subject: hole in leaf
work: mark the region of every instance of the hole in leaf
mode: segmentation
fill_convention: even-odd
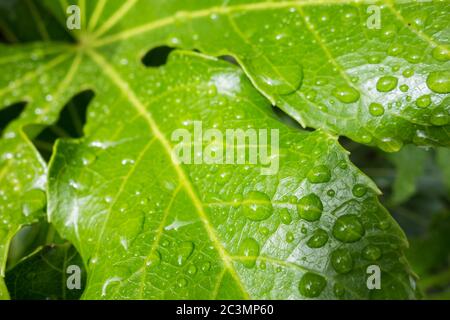
[[[232,56],[228,55],[222,55],[224,56],[219,56],[218,59],[225,61],[237,66],[240,66],[236,59]]]
[[[174,48],[166,46],[160,46],[155,48],[154,48],[149,51],[145,54],[141,60],[144,65],[148,67],[159,67],[167,63],[168,56],[174,49]]]
[[[302,128],[300,124],[282,110],[276,106],[274,106],[273,109],[275,115],[278,120],[282,122],[291,127],[303,130],[309,131],[309,128]],[[312,128],[311,131],[313,131]]]
[[[2,136],[4,130],[9,124],[10,123],[17,118],[18,118],[25,108],[26,104],[25,102],[19,102],[7,107],[4,109],[0,110],[0,136]]]
[[[52,154],[53,145],[57,138],[81,138],[83,135],[83,129],[86,122],[86,114],[87,108],[94,95],[93,91],[88,90],[80,93],[73,97],[65,106],[61,112],[57,123],[47,127],[32,140],[34,144],[41,154],[44,159],[49,160]]]

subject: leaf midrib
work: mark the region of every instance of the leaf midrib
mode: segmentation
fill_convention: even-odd
[[[194,205],[208,235],[210,240],[213,244],[220,256],[225,268],[230,272],[230,274],[239,286],[240,289],[246,298],[250,298],[236,270],[230,257],[223,246],[210,223],[201,201],[196,194],[192,185],[181,166],[173,161],[172,156],[172,147],[152,117],[149,112],[136,96],[134,92],[108,62],[99,54],[92,50],[86,52],[92,59],[104,72],[116,86],[120,89],[122,93],[139,114],[145,119],[155,137],[160,143],[170,159],[173,167],[178,175],[180,182],[184,187],[187,192],[189,197]]]

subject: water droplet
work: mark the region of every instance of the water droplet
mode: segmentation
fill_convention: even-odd
[[[281,210],[280,217],[281,222],[287,225],[288,225],[292,222],[292,218],[290,214],[288,209],[286,208],[284,208]]]
[[[243,202],[243,211],[245,216],[249,219],[255,221],[260,221],[264,220],[268,218],[272,215],[273,209],[270,198],[264,193],[257,191],[250,191],[246,196]]]
[[[209,271],[211,267],[211,263],[207,261],[205,262],[201,265],[201,268],[202,272],[207,272]]]
[[[403,50],[403,46],[400,44],[392,44],[388,49],[388,54],[392,56],[398,56]]]
[[[391,76],[382,76],[377,82],[376,87],[378,91],[383,92],[387,92],[391,91],[396,88],[398,81],[399,80],[395,77]]]
[[[337,219],[333,227],[332,233],[335,238],[343,242],[348,243],[355,242],[362,238],[365,232],[364,228],[362,224],[357,216],[352,214],[348,214],[342,216]]]
[[[328,234],[325,230],[321,229],[317,229],[309,239],[307,242],[308,247],[313,248],[318,248],[322,247],[327,243],[329,238]]]
[[[405,78],[408,78],[414,75],[414,70],[410,69],[405,69],[402,74]]]
[[[381,256],[381,251],[377,246],[373,245],[368,245],[363,249],[362,254],[362,256],[367,260],[371,261],[375,261],[378,260]]]
[[[432,57],[437,60],[442,62],[450,60],[450,50],[447,48],[440,46],[436,47],[432,50]]]
[[[145,262],[146,266],[156,266],[160,264],[161,260],[161,255],[159,251],[158,250],[154,250],[156,251],[150,253],[150,255],[146,258]]]
[[[320,165],[315,167],[310,170],[307,176],[308,181],[315,184],[318,183],[322,183],[330,181],[331,175],[330,169],[326,166],[324,165]]]
[[[299,291],[302,296],[310,298],[318,297],[326,287],[327,282],[323,276],[310,272],[304,274],[299,283]]]
[[[353,187],[352,192],[355,197],[362,197],[366,194],[367,190],[367,187],[361,184],[357,184]]]
[[[431,103],[431,99],[430,95],[422,95],[415,102],[418,107],[423,108],[428,107]]]
[[[351,271],[353,267],[353,259],[348,249],[336,249],[331,255],[331,262],[333,267],[337,273],[341,273],[342,274],[347,273]]]
[[[399,89],[403,92],[407,92],[409,89],[408,85],[404,84],[400,85]]]
[[[338,164],[339,168],[340,168],[344,170],[348,168],[348,165],[346,161],[345,160],[341,160]]]
[[[449,123],[449,119],[450,117],[447,111],[438,109],[436,109],[432,114],[430,120],[431,123],[436,126],[443,126],[448,124]]]
[[[189,266],[187,271],[189,275],[195,275],[197,272],[197,267],[195,265],[191,265]]]
[[[180,244],[178,251],[177,262],[179,266],[184,265],[189,258],[192,254],[194,250],[195,246],[193,242],[189,241],[185,241]]]
[[[450,91],[450,71],[440,71],[438,72],[433,72],[429,74],[426,81],[427,85],[433,92],[445,94],[443,93],[449,93]]]
[[[246,239],[242,241],[239,247],[238,253],[242,258],[241,262],[244,266],[248,268],[252,268],[255,266],[256,260],[259,255],[260,249],[260,247],[258,243],[255,239],[251,238],[246,238]]]
[[[335,191],[333,189],[329,189],[327,192],[327,195],[330,197],[334,197],[335,195]]]
[[[290,243],[294,241],[294,236],[292,232],[287,232],[286,235],[286,242]]]
[[[333,288],[333,291],[336,297],[341,298],[343,297],[345,293],[345,289],[341,284],[337,283],[336,282]]]
[[[314,194],[310,194],[305,196],[298,201],[297,206],[298,212],[300,217],[305,220],[310,221],[316,221],[322,216],[323,206],[322,202],[318,196]]]
[[[390,152],[396,152],[400,150],[403,145],[403,143],[402,141],[392,137],[385,137],[381,138],[381,143],[379,146],[383,151]]]
[[[343,86],[336,87],[332,92],[334,96],[344,103],[351,103],[355,102],[359,99],[360,95],[360,94],[357,90],[352,87],[347,85],[343,85]]]
[[[183,288],[187,286],[188,282],[185,278],[182,278],[178,279],[177,283],[178,287]]]
[[[289,94],[300,89],[303,79],[303,68],[301,64],[299,64],[297,60],[290,60],[286,67],[278,68],[278,72],[274,73],[272,68],[265,60],[256,58],[250,61],[249,69],[255,71],[255,74],[257,74],[262,87],[272,94],[281,95]]]
[[[381,104],[377,103],[371,103],[369,106],[369,113],[373,116],[380,116],[384,114],[385,110],[383,106]]]

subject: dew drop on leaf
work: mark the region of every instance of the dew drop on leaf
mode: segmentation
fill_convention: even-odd
[[[450,71],[441,71],[437,72],[433,72],[429,74],[426,81],[428,88],[434,92],[443,94],[448,93],[450,92]]]
[[[428,107],[431,103],[431,99],[430,95],[426,94],[428,95],[423,95],[418,98],[417,97],[416,103],[415,101],[417,107],[423,108]]]
[[[324,165],[320,165],[315,167],[310,170],[307,176],[308,181],[315,184],[318,183],[322,183],[330,181],[331,175],[330,169],[326,166]]]
[[[361,239],[365,232],[364,228],[362,224],[357,216],[352,214],[348,214],[342,216],[337,219],[333,227],[332,233],[335,238],[340,241],[347,243],[355,242]]]
[[[241,243],[239,247],[238,253],[240,257],[242,257],[241,261],[244,266],[248,268],[253,268],[255,265],[257,257],[259,256],[260,248],[259,244],[255,239],[251,238],[245,238]]]
[[[357,90],[352,87],[347,85],[343,85],[343,86],[336,87],[333,91],[333,95],[342,102],[345,103],[352,103],[358,101],[360,94]]]
[[[328,237],[328,233],[325,230],[321,229],[316,229],[312,235],[307,242],[308,247],[313,248],[320,248],[324,246],[328,241],[329,235]]]
[[[272,215],[273,209],[270,199],[267,194],[257,191],[250,191],[245,197],[243,203],[243,211],[245,216],[249,219],[255,221],[260,221],[264,220],[268,218]]]
[[[288,209],[287,208],[283,208],[280,213],[280,219],[282,223],[288,225],[292,222],[292,218],[290,214]]]
[[[348,249],[342,248],[344,249],[338,249],[332,252],[331,257],[331,263],[336,272],[342,274],[347,273],[351,271],[353,267],[353,259]]]
[[[303,219],[309,221],[315,221],[320,219],[323,210],[323,206],[322,202],[318,196],[314,194],[310,194],[305,196],[298,201],[297,206],[299,216]]]
[[[292,232],[287,232],[286,235],[286,242],[290,243],[294,241],[294,236]]]
[[[299,291],[301,295],[305,297],[310,298],[318,297],[326,287],[327,282],[323,276],[310,272],[306,272],[302,277],[299,283]]]
[[[377,246],[373,245],[367,245],[362,251],[362,255],[364,258],[365,259],[370,261],[374,261],[378,260],[381,256],[382,255],[381,251]]]
[[[178,250],[177,262],[180,266],[185,264],[194,251],[195,246],[193,242],[189,241],[185,241],[180,244]]]
[[[341,284],[337,283],[336,282],[333,288],[333,292],[337,298],[341,298],[343,297],[345,293],[345,289]]]
[[[432,51],[432,57],[438,61],[444,62],[450,60],[450,51],[449,49],[442,46],[436,46]]]
[[[357,184],[353,187],[352,192],[352,194],[356,197],[362,197],[366,194],[367,190],[367,187],[361,184]]]
[[[450,117],[448,111],[444,110],[436,109],[432,114],[430,120],[431,124],[435,125],[436,126],[443,126],[448,124],[449,122]]]
[[[395,77],[391,76],[382,76],[377,82],[376,87],[379,92],[387,92],[391,91],[396,88],[398,81],[399,80]]]
[[[385,110],[383,106],[381,104],[377,103],[371,103],[369,106],[369,113],[373,116],[380,116],[384,114]]]

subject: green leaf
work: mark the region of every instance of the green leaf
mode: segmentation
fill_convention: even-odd
[[[83,268],[83,262],[74,247],[67,243],[67,244],[47,246],[42,248],[32,255],[20,263],[13,269],[6,274],[6,283],[10,291],[12,299],[40,300],[47,299],[69,299],[74,300],[80,297],[84,288],[85,276]],[[73,288],[69,289],[67,282],[72,282],[68,278],[73,272],[68,273],[68,266],[75,266],[79,268],[81,289]]]
[[[450,197],[450,167],[449,162],[450,164],[450,150],[448,149],[443,148],[439,148],[438,147],[437,152],[436,160],[442,172],[442,175],[443,181],[448,190],[448,193]]]
[[[392,161],[396,168],[396,176],[393,187],[391,199],[392,205],[397,205],[406,201],[415,193],[418,180],[423,174],[425,167],[426,160],[428,159],[429,155],[426,150],[419,149],[416,147],[411,145],[405,147],[397,153],[388,155],[388,158]]]
[[[4,282],[4,280],[1,276],[0,279],[0,300],[5,300],[9,299],[9,295],[8,291]]]
[[[76,141],[60,140],[50,166],[49,205],[50,219],[62,235],[74,243],[86,263],[89,277],[83,298],[157,298],[161,299],[266,298],[278,299],[315,297],[316,293],[302,291],[302,279],[309,279],[312,272],[326,283],[318,292],[321,298],[337,298],[333,290],[343,291],[346,298],[370,298],[373,294],[366,287],[366,267],[371,264],[378,264],[383,271],[384,288],[376,297],[412,298],[414,294],[410,284],[407,267],[401,259],[406,242],[403,234],[389,215],[376,201],[377,187],[349,163],[346,152],[338,145],[335,138],[321,131],[308,133],[289,128],[276,119],[267,100],[257,93],[241,71],[228,63],[186,52],[172,54],[166,67],[154,70],[135,68],[131,80],[127,71],[110,63],[112,57],[106,58],[98,53],[90,52],[90,69],[103,78],[92,84],[97,95],[89,109],[90,116],[85,131],[86,137]],[[246,128],[280,130],[279,172],[274,175],[261,175],[261,165],[178,164],[172,161],[172,149],[176,143],[169,138],[175,130],[182,128],[194,134],[195,121],[201,121],[204,129],[213,128],[220,130]],[[316,247],[306,245],[323,228],[328,239]],[[341,267],[339,254],[333,259],[331,254],[339,249],[351,255],[351,261]],[[371,249],[381,253],[381,257],[370,254]],[[96,121],[101,113],[101,122]]]
[[[427,295],[427,298],[435,299],[448,297],[450,290],[450,248],[448,244],[450,243],[450,213],[444,213],[436,215],[433,219],[432,223],[427,232],[419,237],[415,237],[411,239],[411,247],[406,253],[420,279],[418,283]]]
[[[236,1],[224,6],[221,1],[189,2],[185,1],[127,2],[112,15],[107,11],[101,15],[96,33],[101,39],[93,40],[95,48],[112,50],[124,41],[134,46],[147,48],[162,43],[175,47],[194,48],[211,55],[231,55],[235,57],[255,86],[272,102],[305,126],[316,128],[323,128],[362,143],[378,146],[386,151],[398,151],[405,142],[421,145],[449,145],[449,88],[448,80],[450,27],[446,2],[373,1],[361,2],[331,0],[323,2],[301,1]],[[379,28],[368,28],[374,10],[380,10],[381,23]]]
[[[334,297],[331,286],[336,283],[353,288],[343,297],[369,297],[362,260],[357,255],[364,245],[374,244],[382,250],[381,264],[387,274],[381,297],[413,297],[407,267],[401,258],[406,237],[375,200],[376,186],[352,166],[339,173],[338,161],[348,160],[330,132],[393,152],[409,141],[421,145],[449,145],[448,127],[447,46],[449,27],[444,3],[387,3],[382,6],[382,29],[367,29],[364,25],[368,4],[349,2],[316,3],[303,0],[271,2],[238,1],[225,5],[220,2],[135,1],[68,1],[81,6],[83,31],[72,33],[78,43],[45,42],[16,46],[1,46],[0,109],[25,100],[27,104],[22,114],[5,129],[0,145],[0,208],[3,224],[0,229],[0,271],[4,271],[6,252],[11,238],[21,226],[35,221],[45,215],[46,164],[31,142],[46,126],[55,123],[64,104],[81,90],[92,89],[97,95],[90,107],[84,140],[60,142],[52,159],[50,198],[50,215],[61,233],[75,243],[88,267],[90,280],[85,297],[210,297],[211,291],[224,298],[224,288],[230,297],[255,297],[290,298],[301,297],[298,285],[306,270],[322,274],[328,280],[321,297]],[[179,166],[169,161],[171,131],[197,119],[221,128],[266,127],[281,130],[280,174],[270,178],[258,174],[260,167],[243,171],[242,166],[224,166],[224,172],[206,172],[205,166]],[[276,207],[267,223],[268,235],[258,233],[254,224],[236,221],[235,232],[224,230],[226,223],[219,218],[229,212],[242,219],[234,205],[202,209],[211,196],[226,204],[232,194],[248,195],[250,191],[264,192],[273,207],[282,195],[295,196],[297,202],[315,192],[322,203],[324,221],[310,222],[320,207],[313,196],[302,201],[299,208],[314,208],[313,212],[299,212],[305,220],[294,225],[307,231],[308,235],[276,227]],[[152,264],[155,250],[164,251],[160,258],[175,259],[176,250],[162,249],[151,237],[165,232],[158,232],[158,226],[164,226],[160,209],[168,206],[167,217],[174,219],[181,213],[188,218],[196,217],[203,229],[192,229],[198,225],[179,226],[176,240],[181,249],[207,255],[205,248],[212,245],[210,273],[193,284],[187,273],[171,268],[169,263]],[[339,242],[332,238],[334,218],[345,214],[353,219],[338,220],[336,230],[348,224],[361,231],[361,219],[366,237],[346,246],[355,255],[353,272],[337,276],[328,262]],[[147,50],[163,44],[191,49],[196,48],[209,55],[233,55],[244,71],[205,57],[177,52],[168,68],[145,69],[139,60]],[[287,263],[277,275],[275,262],[266,262],[267,271],[246,270],[254,258],[232,259],[243,242],[261,256]],[[324,129],[312,134],[286,128],[274,119],[269,104],[275,104],[305,126]],[[324,228],[330,239],[312,261],[295,261],[310,254],[305,242],[314,228]],[[132,207],[138,202],[150,202],[144,210],[123,209],[132,218],[110,219],[111,212],[117,214],[115,201],[107,211],[108,203],[119,195],[118,201]],[[332,181],[318,187],[305,180],[314,166],[327,167]],[[39,1],[38,11],[45,7],[64,26],[66,15],[64,2]],[[180,245],[185,230],[198,233],[199,243]],[[161,274],[172,276],[176,272],[184,277],[176,280],[180,290],[167,285]],[[256,250],[255,242],[236,238],[240,233],[253,232],[260,249]],[[120,239],[114,229],[118,223],[125,223],[126,239]],[[115,250],[124,243],[130,246],[125,258]],[[120,178],[132,174],[131,183],[120,187]],[[132,200],[132,193],[146,189],[152,190]],[[263,278],[262,274],[270,274],[265,287],[257,288]],[[146,274],[138,289],[133,280],[141,274]],[[144,170],[131,162],[141,160],[150,167]],[[354,233],[336,236],[347,241],[355,239]],[[266,286],[290,288],[272,293]],[[37,18],[40,33],[48,26]],[[9,34],[20,28],[9,24]],[[174,198],[173,184],[181,186]],[[263,246],[273,236],[272,248]],[[281,250],[296,245],[289,254]],[[376,223],[391,229],[376,229]],[[141,264],[150,261],[149,271]],[[127,243],[135,238],[136,248]],[[219,188],[219,181],[231,180]],[[294,271],[291,263],[302,266]],[[385,105],[383,111],[374,102]],[[352,191],[362,197],[355,200]],[[167,267],[172,273],[157,269]],[[93,172],[84,167],[96,166]],[[111,266],[105,259],[117,262]],[[148,139],[156,141],[148,147]],[[49,38],[57,33],[47,32]]]

